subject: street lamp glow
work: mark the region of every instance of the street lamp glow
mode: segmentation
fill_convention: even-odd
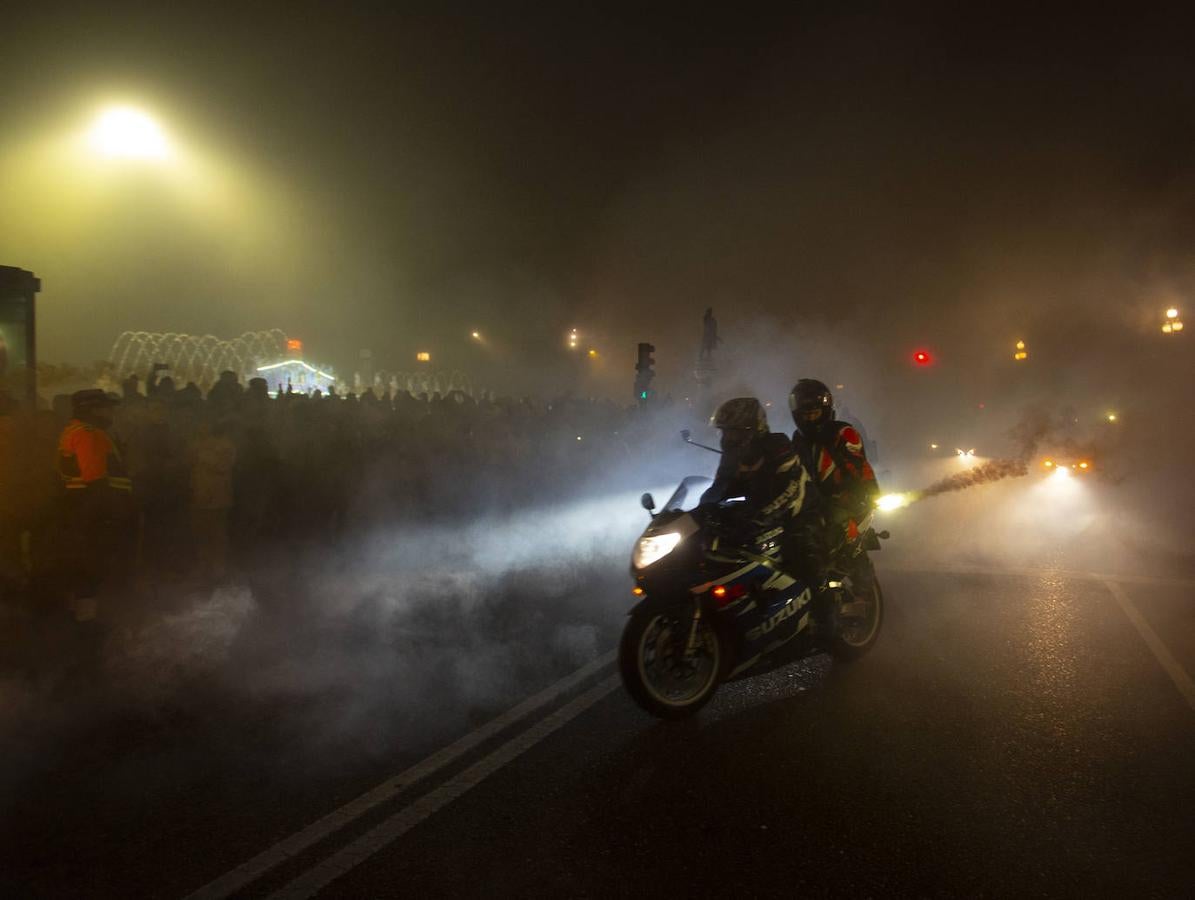
[[[1115,412],[1109,412],[1106,417],[1108,422],[1113,423],[1117,421],[1118,417]]]
[[[145,113],[129,107],[117,107],[105,111],[98,117],[89,133],[89,144],[97,152],[104,156],[116,158],[162,160],[170,157],[170,147],[165,135],[157,123]]]
[[[471,332],[471,336],[474,340],[481,341],[481,335],[479,331],[475,330]]]
[[[1177,308],[1171,307],[1166,310],[1165,314],[1167,319],[1174,319],[1178,317],[1178,312]]]

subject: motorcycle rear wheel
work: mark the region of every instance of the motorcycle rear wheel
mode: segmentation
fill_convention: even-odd
[[[685,660],[682,656],[692,622],[691,614],[685,609],[665,611],[634,612],[625,626],[619,647],[619,668],[624,687],[637,705],[654,716],[665,719],[682,719],[693,715],[711,699],[721,682],[727,654],[718,635],[706,619],[698,623],[698,645],[692,660]]]
[[[838,621],[829,649],[834,658],[843,661],[851,661],[859,658],[872,649],[878,639],[884,616],[884,596],[878,580],[872,571],[871,576],[872,592],[869,598],[858,598],[852,593],[837,612]],[[857,616],[843,616],[845,611],[862,613]]]

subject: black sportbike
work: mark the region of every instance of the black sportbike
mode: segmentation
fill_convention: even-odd
[[[882,625],[884,600],[868,554],[888,532],[875,533],[870,519],[860,524],[859,537],[835,551],[829,573],[820,585],[806,584],[783,570],[778,562],[780,528],[757,536],[750,546],[729,545],[720,532],[720,523],[737,501],[728,501],[711,508],[685,509],[687,499],[700,493],[712,479],[695,476],[685,478],[658,513],[650,493],[641,499],[653,519],[635,545],[631,567],[635,594],[641,598],[631,611],[620,642],[619,661],[623,685],[638,705],[660,718],[683,718],[696,713],[725,681],[759,674],[823,650],[842,660],[855,660],[874,646]]]

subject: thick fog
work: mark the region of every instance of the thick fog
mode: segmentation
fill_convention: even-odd
[[[862,424],[883,491],[910,493],[912,503],[877,518],[890,533],[876,570],[1046,567],[1147,576],[1190,575],[1193,490],[1185,450],[1195,438],[1188,337],[1160,334],[1161,311],[1195,297],[1190,255],[1195,189],[1189,149],[1195,123],[1188,47],[1155,22],[1087,41],[1071,27],[1009,23],[990,32],[962,21],[923,27],[898,15],[804,15],[730,27],[690,10],[691,23],[625,21],[591,11],[574,24],[545,19],[524,30],[398,15],[383,28],[351,13],[322,28],[235,17],[215,31],[154,30],[155,18],[27,22],[3,68],[4,129],[0,135],[0,263],[31,269],[44,280],[39,321],[43,361],[81,363],[103,358],[124,329],[233,335],[277,326],[347,373],[366,347],[381,368],[402,369],[421,348],[486,391],[631,400],[635,344],[653,342],[658,367],[649,425],[615,440],[565,488],[528,485],[514,503],[480,493],[463,513],[354,523],[349,539],[275,545],[218,585],[156,584],[114,609],[93,682],[80,691],[68,666],[29,658],[0,672],[7,789],[16,790],[52,748],[120,716],[166,730],[206,704],[247,722],[269,719],[270,739],[235,752],[279,754],[302,771],[432,747],[612,648],[632,599],[627,568],[632,543],[647,521],[638,494],[664,496],[683,475],[713,473],[716,457],[680,442],[681,427],[715,444],[707,418],[722,399],[759,396],[774,430],[792,432],[786,396],[798,377],[822,378],[834,391],[839,415]],[[81,155],[79,139],[95,109],[111,98],[142,104],[159,116],[180,153],[162,168],[105,167]],[[712,306],[722,329],[711,389],[693,379],[704,309]],[[1083,457],[1091,471],[1059,477],[1044,462]],[[563,346],[571,326],[599,353],[593,361]],[[67,647],[66,634],[39,638],[41,648]],[[1029,359],[1013,361],[1015,341],[1027,341]]]
[[[623,397],[636,340],[660,345],[661,384],[682,393],[696,318],[708,304],[748,322],[764,316],[795,332],[832,328],[886,372],[913,344],[937,345],[945,359],[1003,358],[1011,342],[1024,336],[1057,382],[1086,348],[1106,362],[1124,335],[1153,332],[1157,312],[1190,292],[1192,83],[1185,43],[1163,18],[1019,21],[807,10],[745,17],[545,13],[517,25],[498,11],[466,19],[395,12],[380,20],[355,12],[318,25],[239,10],[220,30],[201,27],[205,13],[130,7],[16,18],[0,84],[7,112],[0,148],[0,232],[5,259],[43,277],[42,358],[63,363],[101,359],[124,329],[234,335],[274,327],[306,340],[313,355],[348,372],[368,347],[380,368],[404,369],[417,349],[432,349],[447,368],[466,368],[498,390],[546,392],[546,383]],[[177,153],[165,166],[103,165],[77,144],[96,112],[110,102],[133,103],[157,117]],[[563,352],[563,333],[573,326],[603,354],[600,364],[580,367]],[[491,339],[482,353],[464,338],[476,327]]]

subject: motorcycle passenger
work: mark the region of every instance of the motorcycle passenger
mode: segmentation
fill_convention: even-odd
[[[721,432],[720,443],[723,453],[713,484],[702,496],[702,505],[708,508],[728,498],[743,497],[745,502],[727,510],[733,518],[725,522],[728,538],[737,543],[750,543],[756,536],[778,526],[784,529],[779,541],[784,567],[816,587],[820,579],[819,533],[820,529],[819,500],[808,473],[785,434],[770,432],[764,408],[756,398],[736,398],[723,403],[715,413],[714,424]]]
[[[812,379],[800,379],[790,394],[789,403],[796,429],[793,434],[793,447],[810,473],[827,505],[825,512],[830,530],[829,543],[831,548],[838,548],[845,542],[855,540],[859,535],[858,523],[872,511],[880,492],[874,472],[866,457],[863,438],[855,427],[846,422],[836,420],[832,394],[823,382]]]

